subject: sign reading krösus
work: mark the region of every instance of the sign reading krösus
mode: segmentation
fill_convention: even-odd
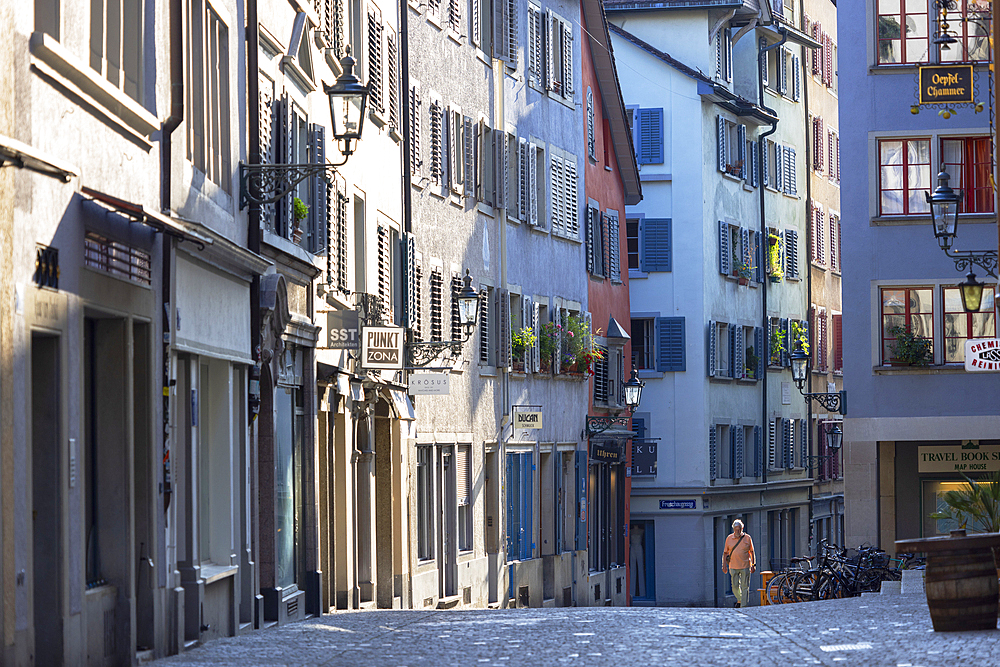
[[[404,334],[404,329],[396,327],[362,327],[362,349],[361,366],[367,369],[402,369]]]
[[[919,104],[951,104],[970,103],[974,102],[973,65],[944,65],[942,66],[924,66],[919,68]]]

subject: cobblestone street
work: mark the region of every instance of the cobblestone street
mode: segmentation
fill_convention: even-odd
[[[934,633],[923,595],[867,595],[862,598],[742,609],[668,608],[574,608],[455,611],[387,611],[339,613],[216,642],[152,664],[168,667],[213,665],[252,666],[367,666],[386,667],[482,665],[501,667],[548,665],[625,666],[775,665],[853,665],[900,667],[997,665],[1000,632]]]

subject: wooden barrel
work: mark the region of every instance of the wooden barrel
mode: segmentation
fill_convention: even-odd
[[[934,630],[941,632],[996,629],[998,610],[998,579],[992,549],[1000,545],[1000,533],[966,536],[963,531],[952,531],[952,536],[914,540],[896,541],[896,553],[926,553],[925,591]]]

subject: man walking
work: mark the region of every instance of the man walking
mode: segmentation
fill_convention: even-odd
[[[755,555],[752,540],[744,531],[744,523],[737,518],[732,524],[733,532],[726,539],[724,549],[722,567],[723,573],[729,573],[731,577],[732,589],[737,599],[736,608],[746,606],[748,601],[750,575],[755,572]]]

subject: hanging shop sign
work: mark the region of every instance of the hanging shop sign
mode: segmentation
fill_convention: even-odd
[[[513,413],[515,429],[543,429],[543,413],[540,411],[518,411]]]
[[[945,66],[925,66],[919,68],[919,104],[953,104],[972,103],[974,94],[973,77],[973,65],[947,65]]]
[[[409,376],[408,383],[408,393],[413,396],[422,395],[446,395],[450,394],[450,374],[446,372],[444,373],[414,373]]]
[[[918,472],[958,472],[962,473],[975,472],[986,472],[1000,470],[1000,445],[979,445],[978,441],[969,440],[960,446],[918,446]]]
[[[976,372],[1000,371],[1000,339],[993,338],[991,339],[970,339],[965,342],[965,370]]]
[[[610,441],[592,441],[591,446],[591,458],[597,461],[615,464],[625,462],[624,450],[620,441],[608,440]]]
[[[396,327],[363,327],[362,332],[362,347],[361,366],[367,369],[379,369],[398,370],[402,368],[404,337],[404,329]]]
[[[331,311],[327,313],[327,348],[334,349],[359,350],[361,345],[358,313],[355,309],[348,311]]]
[[[632,476],[655,476],[657,473],[657,442],[644,442],[640,440],[633,440],[632,449]]]

